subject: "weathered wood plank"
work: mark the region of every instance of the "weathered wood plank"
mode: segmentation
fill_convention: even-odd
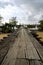
[[[43,61],[43,51],[42,53],[43,49],[43,46],[33,37],[31,33],[30,32],[31,36],[30,36],[32,43],[33,41],[33,44],[35,47],[42,61]]]
[[[31,59],[36,59],[40,60],[40,59],[35,48],[32,43],[29,37],[25,31],[26,36],[25,34],[26,38],[26,42],[27,46],[26,54],[26,58]]]
[[[19,49],[18,53],[17,58],[25,58],[25,51],[23,50],[26,50],[22,47],[20,48]]]
[[[26,53],[27,51],[26,55],[27,53],[26,58],[31,59],[36,59],[40,60],[40,59],[34,47],[32,49],[31,45],[30,48],[28,45],[27,49]]]
[[[1,65],[12,65],[10,64],[14,65],[15,61],[17,56],[18,48],[19,39],[17,40],[16,41],[12,48],[11,47],[8,53],[5,57]],[[13,62],[14,62],[14,63],[13,64]]]
[[[42,61],[34,60],[30,60],[30,65],[42,65],[41,62]]]
[[[43,62],[39,61],[36,60],[35,63],[35,65],[43,65],[41,63]]]
[[[15,65],[29,65],[29,61],[25,59],[17,59],[15,63]]]
[[[21,31],[20,42],[18,45],[19,49],[18,53],[17,58],[25,58],[25,50],[26,46],[25,43],[25,39],[24,30],[22,29]]]
[[[26,29],[22,29],[20,32],[20,34],[18,38],[15,42],[13,46],[9,51],[7,55],[6,55],[4,60],[3,61],[1,65],[29,65],[33,64],[33,65],[36,64],[35,65],[40,64],[39,63],[38,61],[37,64],[36,63],[37,62],[31,61],[30,63],[30,60],[40,60],[40,59],[37,52],[30,39],[30,38],[25,30]],[[27,59],[28,59],[28,60],[27,61]]]

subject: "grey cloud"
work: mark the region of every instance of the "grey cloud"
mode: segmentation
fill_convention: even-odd
[[[10,3],[5,2],[7,3],[1,3],[0,1],[0,7],[4,8],[4,7],[8,5]]]
[[[0,7],[4,8],[4,7],[8,5],[10,3],[1,3],[0,1]]]
[[[40,13],[41,11],[41,17],[39,18],[43,18],[43,14],[42,16],[43,10],[43,0],[11,0],[11,2],[2,2],[4,3],[0,2],[0,7],[4,7],[10,4],[11,5],[15,5],[19,6],[23,4],[23,5],[27,5],[26,6],[29,11],[29,6],[31,10],[32,7],[33,10],[32,15],[28,17],[29,22],[30,21],[39,21],[37,20],[39,19],[35,20],[37,19],[33,17],[37,15],[39,15],[40,17]],[[27,15],[28,15],[28,14],[27,13]]]
[[[17,5],[25,4],[29,6],[30,3],[30,6],[35,7],[33,8],[38,9],[43,8],[43,0],[11,0],[11,2],[4,2],[6,3],[2,2],[4,3],[0,2],[0,5],[1,3],[0,7],[3,6],[5,6],[9,4],[14,5],[14,3]]]

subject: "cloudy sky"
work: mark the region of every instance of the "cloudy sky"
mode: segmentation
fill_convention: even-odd
[[[19,23],[28,24],[34,24],[39,23],[37,22],[41,19],[43,19],[43,0],[0,0],[0,14],[4,19],[3,18],[4,22],[7,22],[10,18],[14,16],[15,17],[16,16]]]

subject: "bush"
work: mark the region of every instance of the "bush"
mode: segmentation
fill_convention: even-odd
[[[38,21],[40,22],[40,27],[43,31],[43,20]]]

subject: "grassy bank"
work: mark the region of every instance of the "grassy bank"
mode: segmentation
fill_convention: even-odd
[[[9,37],[7,36],[11,34],[9,33],[2,33],[4,34],[0,34],[0,39],[3,39],[3,37]]]
[[[32,31],[32,34],[39,42],[40,43],[43,45],[43,31]]]
[[[36,37],[41,39],[39,40],[43,42],[43,32],[39,31],[37,31],[36,33],[38,36]]]

